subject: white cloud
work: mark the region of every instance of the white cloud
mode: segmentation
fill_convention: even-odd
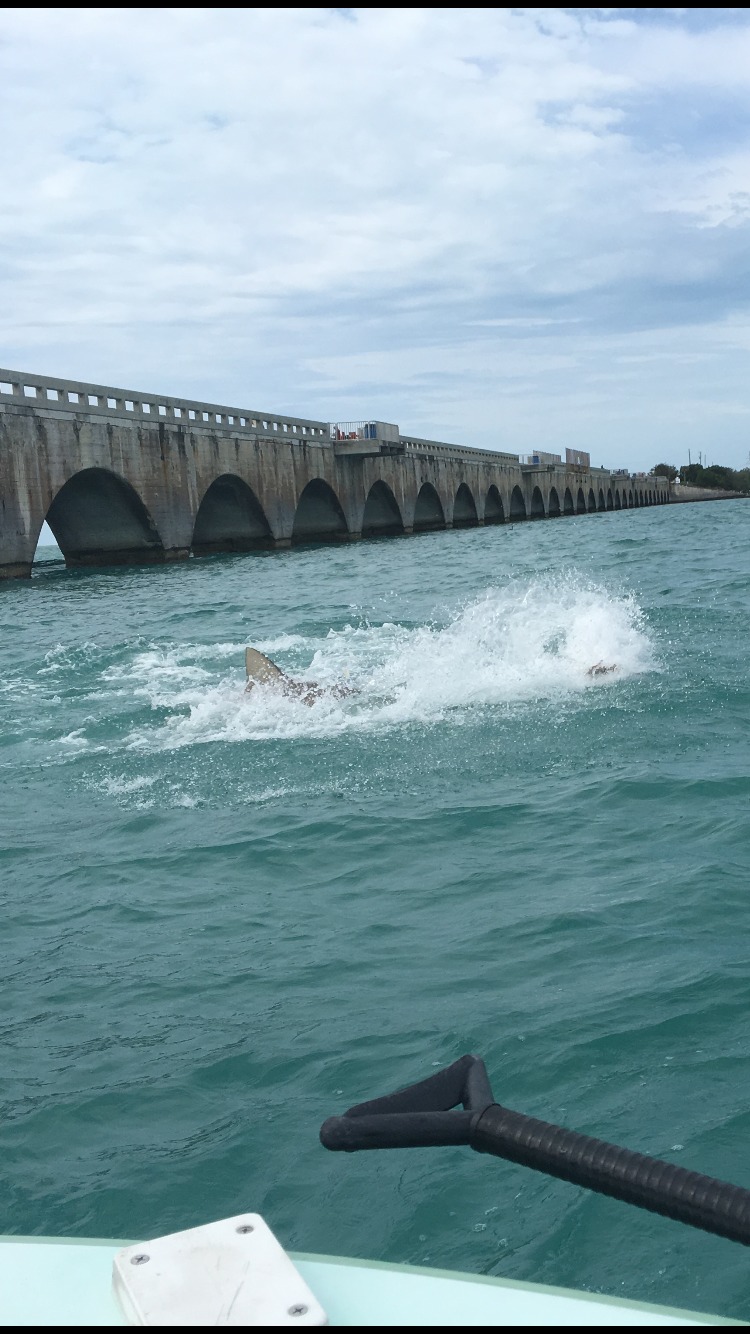
[[[375,412],[413,432],[526,451],[555,437],[561,446],[595,438],[600,461],[642,466],[708,443],[728,462],[745,460],[743,346],[750,323],[743,286],[750,191],[750,21],[737,11],[508,9],[320,9],[6,9],[0,16],[0,214],[3,365],[331,418]]]

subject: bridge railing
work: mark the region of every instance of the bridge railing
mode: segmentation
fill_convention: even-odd
[[[54,413],[65,412],[90,416],[120,417],[131,420],[139,419],[148,424],[162,421],[189,427],[198,426],[241,433],[305,437],[328,442],[329,426],[327,422],[271,413],[265,413],[188,399],[143,393],[125,389],[23,373],[0,368],[0,405],[31,406]]]
[[[488,450],[433,441],[422,438],[400,435],[400,442],[406,453],[424,457],[447,458],[458,458],[475,463],[491,462],[495,467],[519,467],[519,455],[501,451]]]
[[[31,374],[0,368],[0,407],[31,407],[55,415],[66,413],[111,419],[118,418],[150,424],[160,422],[258,437],[314,440],[316,444],[329,446],[341,439],[382,439],[396,442],[405,454],[435,460],[460,459],[474,464],[489,463],[496,469],[510,470],[519,468],[519,456],[508,452],[474,448],[400,434],[397,426],[372,420],[333,424],[317,420],[248,410],[188,399],[142,393],[115,387]],[[624,478],[630,476],[627,471],[590,468],[591,473]],[[662,480],[649,477],[658,486]],[[560,468],[572,468],[561,461]],[[636,474],[640,481],[647,474]]]

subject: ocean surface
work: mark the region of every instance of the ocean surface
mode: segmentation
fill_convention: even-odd
[[[750,1186],[750,505],[739,502],[638,510],[270,554],[217,557],[170,567],[67,572],[55,548],[41,549],[32,581],[0,587],[2,1066],[0,1122],[0,1232],[141,1239],[249,1209],[262,1211],[287,1248],[438,1266],[570,1286],[750,1318],[750,1267],[745,1249],[462,1148],[335,1156],[318,1145],[319,1123],[352,1104],[422,1078],[469,1050],[483,1056],[501,1103]],[[255,644],[295,676],[357,688],[350,698],[306,704],[265,690],[244,697],[243,648]],[[618,665],[616,674],[591,680],[586,669],[600,660]]]

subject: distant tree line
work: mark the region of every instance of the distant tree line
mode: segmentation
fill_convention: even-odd
[[[679,473],[682,484],[713,489],[720,489],[741,492],[750,492],[750,468],[738,470],[716,464],[706,467],[699,464],[689,464],[680,466]],[[678,475],[678,469],[671,465],[660,463],[653,470],[655,475],[665,477],[672,482]]]

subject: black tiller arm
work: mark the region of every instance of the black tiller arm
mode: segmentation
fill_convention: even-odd
[[[342,1151],[462,1145],[517,1163],[738,1242],[750,1246],[750,1192],[746,1189],[517,1113],[495,1103],[483,1060],[467,1055],[433,1076],[398,1092],[350,1108],[343,1116],[330,1118],[321,1126],[320,1137],[325,1148]]]

